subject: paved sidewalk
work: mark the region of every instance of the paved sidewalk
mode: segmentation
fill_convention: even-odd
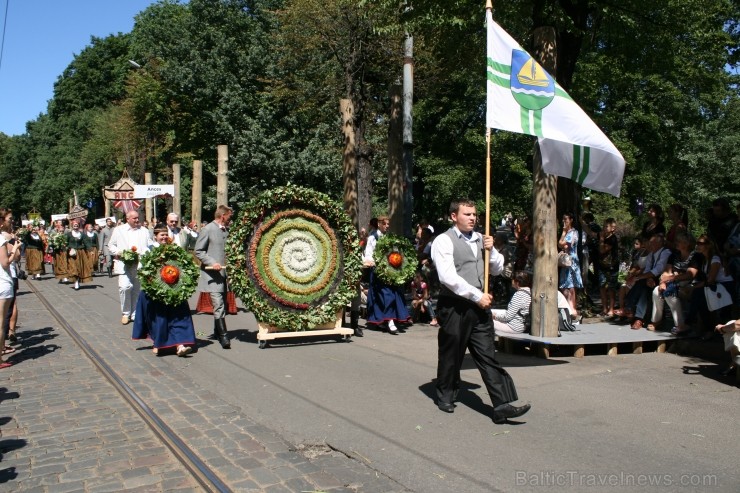
[[[0,371],[0,481],[3,491],[51,491],[55,492],[80,491],[98,492],[135,490],[170,491],[201,491],[185,469],[158,440],[155,435],[86,357],[82,351],[37,300],[36,296],[22,284],[19,298],[22,326],[18,330],[20,344],[15,352],[7,358],[14,366]]]
[[[8,491],[200,491],[197,484],[92,363],[47,310],[40,304],[26,282],[31,282],[79,334],[213,471],[234,491],[358,491],[381,492],[406,491],[402,486],[363,464],[329,449],[297,450],[274,431],[249,419],[239,408],[223,402],[213,392],[195,385],[186,373],[190,358],[155,357],[149,353],[151,345],[130,341],[131,326],[121,327],[116,278],[98,277],[78,291],[47,276],[39,281],[21,281],[19,348],[9,359],[15,365],[0,372],[0,454],[0,482],[12,485]],[[199,339],[205,339],[205,328],[197,328]]]

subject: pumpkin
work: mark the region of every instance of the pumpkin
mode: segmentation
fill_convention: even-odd
[[[391,266],[395,268],[399,268],[402,265],[403,261],[403,256],[398,252],[391,252],[388,256],[388,262]]]
[[[170,285],[176,284],[179,279],[180,273],[178,268],[172,265],[165,265],[160,272],[160,276],[164,282]]]

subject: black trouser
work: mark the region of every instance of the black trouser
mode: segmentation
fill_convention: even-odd
[[[5,334],[6,340],[9,334],[10,322],[16,301],[16,297],[19,289],[19,282],[17,278],[13,278],[13,296],[9,305],[5,318],[3,322],[3,330]]]
[[[438,401],[452,403],[454,391],[458,389],[460,382],[459,375],[466,349],[468,349],[479,370],[494,407],[518,399],[514,383],[511,377],[495,358],[494,334],[490,310],[484,310],[473,303],[462,299],[443,296],[437,302],[437,319],[440,325],[438,336],[438,363],[436,387]]]

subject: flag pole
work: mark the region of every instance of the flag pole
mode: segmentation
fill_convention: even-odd
[[[490,145],[491,132],[490,128],[486,128],[486,179],[485,190],[486,212],[485,216],[486,220],[485,229],[485,235],[490,236],[490,204],[491,172]],[[484,263],[484,294],[488,294],[489,274],[490,267],[489,264],[491,251],[485,248]]]
[[[486,131],[486,173],[485,196],[486,209],[485,214],[486,221],[485,226],[485,235],[490,237],[490,204],[491,172],[490,146],[491,130],[487,126]],[[490,268],[489,264],[491,251],[485,248],[484,259],[484,275],[483,290],[484,294],[488,294],[489,290],[489,272]],[[486,10],[492,10],[492,0],[486,0]]]

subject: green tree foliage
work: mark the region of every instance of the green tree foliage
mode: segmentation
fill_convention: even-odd
[[[181,161],[186,182],[189,160],[204,159],[206,203],[214,206],[215,146],[230,145],[230,198],[243,203],[257,191],[292,181],[340,196],[342,137],[337,100],[350,97],[356,105],[360,151],[374,166],[374,203],[383,205],[386,193],[385,159],[389,84],[400,78],[402,37],[406,31],[414,36],[415,86],[415,214],[435,220],[443,219],[450,199],[464,194],[483,204],[485,159],[485,32],[483,2],[470,0],[415,0],[399,6],[398,0],[191,0],[187,2],[163,0],[140,13],[132,33],[92,39],[58,79],[48,113],[29,123],[26,135],[0,139],[0,183],[6,197],[24,182],[23,198],[12,201],[14,208],[35,207],[46,214],[65,210],[71,189],[94,197],[127,166],[131,172],[155,171],[165,180],[172,161]],[[598,220],[614,214],[623,222],[635,215],[635,199],[667,205],[675,201],[689,206],[695,224],[712,199],[722,195],[740,201],[740,165],[736,154],[740,115],[737,79],[739,4],[732,0],[659,0],[654,2],[590,0],[516,0],[494,3],[494,18],[526,48],[531,49],[531,34],[535,27],[552,25],[558,34],[558,80],[615,143],[628,162],[621,198],[591,194]],[[493,217],[530,210],[532,138],[493,130],[491,144]],[[135,59],[143,68],[135,71],[127,60]]]

